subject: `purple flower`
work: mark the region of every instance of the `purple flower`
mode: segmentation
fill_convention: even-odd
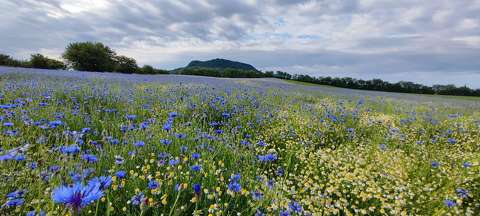
[[[291,210],[296,213],[301,213],[303,210],[302,206],[297,202],[295,201],[293,201],[289,203],[289,206],[290,210]]]
[[[99,199],[104,195],[100,189],[100,185],[96,184],[90,184],[84,185],[79,182],[71,186],[60,186],[54,189],[52,193],[52,198],[55,203],[60,203],[66,205],[72,209],[78,211],[82,208]]]
[[[96,177],[92,179],[87,183],[89,184],[93,184],[98,185],[101,190],[106,190],[112,183],[112,177],[110,176],[99,176],[101,177]]]
[[[60,148],[60,152],[64,154],[75,154],[80,152],[80,147],[77,145],[71,145],[69,146],[63,146]]]
[[[195,172],[199,172],[201,169],[202,168],[201,165],[193,165],[192,167],[191,165],[191,170]]]
[[[132,197],[131,200],[130,200],[133,205],[139,205],[144,202],[145,202],[146,199],[143,193],[141,192],[137,194]]]
[[[154,189],[158,188],[159,187],[159,183],[155,180],[154,179],[150,180],[148,184],[148,188],[153,190]]]
[[[197,183],[194,183],[196,184],[192,184],[194,185],[192,186],[195,193],[195,194],[199,195],[201,192],[201,185]]]
[[[98,160],[96,156],[92,154],[85,154],[83,155],[82,156],[83,160],[87,161],[89,163],[96,163]]]
[[[277,155],[275,154],[270,154],[272,153],[264,155],[259,155],[257,156],[260,162],[266,163],[268,162],[272,162],[276,160],[277,160]]]
[[[126,171],[121,170],[117,172],[116,173],[115,175],[117,176],[117,178],[121,179],[125,178],[127,174]]]
[[[230,182],[228,185],[228,189],[232,191],[237,193],[241,191],[242,190],[242,186],[237,182]]]
[[[456,192],[458,196],[458,197],[463,198],[467,198],[469,195],[469,191],[463,188],[459,188],[455,190],[457,191]]]
[[[171,159],[170,161],[169,159],[169,164],[170,166],[174,166],[178,164],[180,161],[177,159]]]
[[[432,169],[433,168],[438,168],[440,165],[440,163],[436,161],[435,161],[431,162]]]
[[[145,143],[144,141],[136,141],[134,144],[134,146],[138,147],[142,147],[146,144]]]
[[[192,153],[191,158],[192,156],[192,159],[196,160],[200,158],[202,156],[198,153]]]
[[[449,199],[445,199],[444,202],[445,206],[449,207],[447,208],[451,208],[455,206],[456,206],[456,202],[453,200]]]
[[[162,143],[162,144],[167,146],[171,144],[173,142],[171,140],[165,139],[160,139],[160,143]]]

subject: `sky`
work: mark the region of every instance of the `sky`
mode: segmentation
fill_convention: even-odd
[[[184,66],[192,60],[206,60],[216,58],[224,58],[248,63],[262,70],[281,70],[287,72],[320,76],[351,77],[365,79],[379,78],[394,82],[402,80],[428,84],[454,84],[480,88],[480,0],[277,0],[120,0],[0,0],[0,52],[19,58],[28,58],[31,53],[40,53],[59,59],[65,47],[71,42],[98,41],[110,46],[119,54],[135,58],[140,65],[148,64],[165,69],[172,69]]]

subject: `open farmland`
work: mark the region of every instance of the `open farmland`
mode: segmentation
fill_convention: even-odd
[[[1,215],[193,215],[464,215],[480,215],[480,98],[434,96],[366,91],[294,83],[276,79],[236,79],[173,75],[135,75],[83,72],[56,71],[0,67],[0,187]]]

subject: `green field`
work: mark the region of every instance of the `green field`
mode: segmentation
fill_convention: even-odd
[[[1,215],[24,215],[28,213],[54,215],[320,215],[480,215],[480,107],[478,100],[467,98],[380,93],[350,90],[333,88],[329,91],[276,80],[239,80],[169,76],[101,75],[93,73],[88,76],[28,74],[0,74],[0,130],[0,187]]]

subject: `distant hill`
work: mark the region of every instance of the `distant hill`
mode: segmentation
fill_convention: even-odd
[[[230,60],[217,58],[217,59],[210,60],[206,61],[197,61],[199,60],[191,61],[187,66],[187,68],[190,67],[212,68],[217,69],[232,69],[245,70],[258,71],[256,68],[251,65],[245,63],[233,61]]]
[[[257,69],[251,65],[244,63],[223,59],[216,59],[205,61],[197,61],[199,60],[192,61],[185,67],[179,68],[169,72],[173,74],[196,75],[207,76],[219,77],[242,78],[252,78],[265,77],[265,74]]]

